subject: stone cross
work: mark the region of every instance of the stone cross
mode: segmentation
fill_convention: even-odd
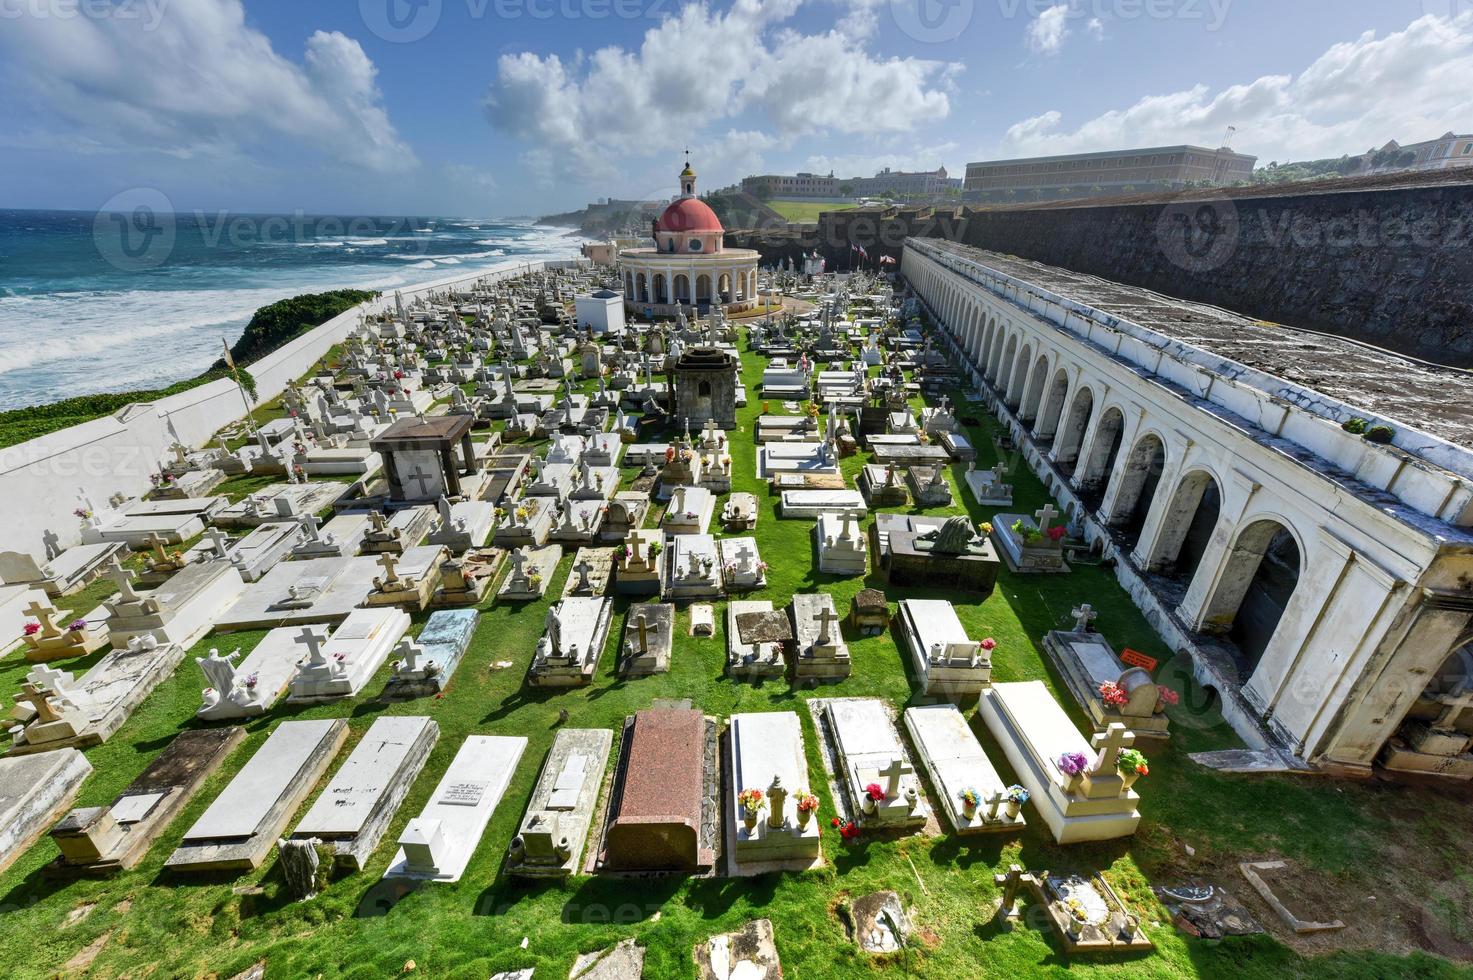
[[[388,523],[388,518],[383,512],[374,510],[369,513],[369,519],[373,531],[379,533],[386,531]]]
[[[592,590],[592,584],[589,578],[589,573],[594,570],[594,566],[585,558],[573,566],[573,571],[577,572],[579,576],[574,587],[576,591]]]
[[[1003,479],[1007,471],[1005,465],[1000,462],[995,465],[991,471],[994,484],[1000,486],[1003,484]]]
[[[376,563],[384,569],[384,575],[383,582],[390,583],[400,581],[397,572],[398,557],[391,552],[385,552]]]
[[[1051,504],[1045,504],[1043,508],[1033,514],[1038,519],[1038,530],[1041,534],[1047,532],[1053,519],[1060,514]]]
[[[1110,775],[1116,772],[1119,753],[1134,744],[1135,735],[1122,724],[1117,722],[1110,724],[1105,732],[1094,735],[1090,744],[1099,751],[1095,764],[1090,771],[1090,775]]]
[[[327,662],[322,648],[323,640],[312,627],[303,627],[294,641],[307,647],[311,664],[320,666]]]
[[[735,554],[739,569],[744,571],[749,570],[752,566],[751,560],[756,557],[756,554],[744,541]]]
[[[301,514],[296,519],[300,526],[306,541],[318,541],[319,537],[318,530],[321,522],[314,514]]]
[[[638,634],[638,652],[642,653],[648,651],[648,622],[647,615],[642,612],[637,618],[636,623]]]
[[[133,587],[133,581],[136,577],[136,573],[132,569],[126,568],[115,557],[106,575],[116,584],[122,596],[123,602],[134,602],[139,601],[140,597]]]
[[[1075,618],[1075,632],[1084,633],[1089,632],[1091,622],[1096,619],[1098,615],[1090,604],[1085,603],[1071,610],[1070,615]]]
[[[854,536],[854,525],[856,518],[855,512],[847,510],[840,513],[841,528],[840,539],[847,540]]]
[[[20,704],[29,704],[35,710],[38,724],[47,724],[61,720],[62,716],[57,711],[50,700],[51,694],[41,686],[31,682],[27,682],[22,685],[22,693],[14,696],[15,701]]]
[[[838,616],[831,607],[826,605],[820,611],[815,618],[819,624],[820,634],[816,642],[820,645],[826,645],[832,642],[830,630],[833,624],[838,621]]]
[[[218,558],[226,558],[229,545],[229,538],[220,528],[213,526],[206,529],[205,533],[210,539]]]
[[[524,549],[518,548],[512,554],[510,559],[513,567],[511,578],[515,581],[526,581],[526,574],[524,568],[528,560],[526,555]]]
[[[150,532],[147,541],[147,546],[153,550],[156,558],[159,562],[163,562],[167,561],[167,557],[164,547],[166,543],[162,537],[155,532]]]
[[[425,472],[422,466],[417,463],[414,470],[407,475],[406,480],[419,484],[419,495],[424,496],[428,495],[431,482],[432,482],[432,474]]]
[[[899,796],[901,779],[905,776],[914,772],[913,767],[903,759],[895,758],[884,768],[877,773],[886,780],[886,788],[887,798],[895,798]]]
[[[39,602],[33,600],[24,611],[25,615],[33,617],[40,624],[42,638],[52,638],[60,635],[60,631],[54,625],[51,617],[57,613],[56,609],[49,605],[43,605]]]
[[[1000,790],[992,793],[985,801],[987,808],[986,813],[984,818],[985,822],[996,822],[998,819],[998,811],[1005,798],[1004,794]]]

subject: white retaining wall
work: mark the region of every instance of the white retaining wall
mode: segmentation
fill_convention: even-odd
[[[89,502],[101,509],[116,492],[139,497],[151,489],[150,475],[158,471],[176,437],[188,446],[203,446],[218,430],[244,417],[245,409],[240,390],[231,380],[218,380],[154,402],[130,404],[112,415],[100,418],[0,450],[0,512],[5,516],[0,532],[0,550],[28,551],[40,559],[45,556],[43,533],[52,531],[63,548],[79,542],[81,523],[73,511]],[[393,308],[391,291],[379,299],[350,309],[248,366],[257,384],[257,405],[270,401],[350,333],[363,313]],[[487,278],[502,279],[557,266],[587,263],[509,262],[470,274],[400,289],[406,302],[420,295]]]

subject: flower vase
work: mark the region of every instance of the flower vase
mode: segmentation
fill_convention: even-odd
[[[873,798],[866,795],[863,800],[862,805],[863,812],[868,815],[872,815],[876,812],[877,808],[876,802]]]
[[[1132,786],[1139,778],[1140,774],[1133,770],[1123,771],[1125,770],[1117,770],[1122,780],[1122,792],[1129,791]]]
[[[750,810],[744,810],[743,819],[746,830],[749,835],[754,834],[759,817],[757,812]]]
[[[964,818],[969,821],[975,819],[977,811],[977,804],[973,802],[963,801],[962,808]]]
[[[806,831],[814,811],[803,809],[798,809],[798,823],[800,831]]]
[[[1013,799],[1008,799],[1005,804],[1005,811],[1006,817],[1010,820],[1015,819],[1019,816],[1022,804],[1019,800]]]
[[[1070,938],[1077,941],[1081,938],[1086,923],[1075,917],[1071,914],[1068,918],[1066,929]]]

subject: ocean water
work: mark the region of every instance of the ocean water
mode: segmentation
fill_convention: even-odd
[[[582,240],[561,229],[504,219],[255,215],[155,211],[142,202],[130,212],[111,214],[0,210],[0,410],[42,403],[76,395],[162,386],[201,373],[220,355],[222,337],[233,343],[257,307],[297,294],[346,287],[382,290],[450,277],[510,261],[564,258],[576,254]]]

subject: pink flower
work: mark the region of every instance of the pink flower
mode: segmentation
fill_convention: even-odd
[[[990,637],[980,641],[979,646],[984,650],[989,652],[993,650],[997,647],[997,641]]]
[[[1179,703],[1180,697],[1178,693],[1166,686],[1158,685],[1158,694],[1161,701],[1169,705],[1175,705]]]
[[[23,634],[26,636],[32,636],[41,631],[41,625],[36,622],[27,622],[23,628]]]

